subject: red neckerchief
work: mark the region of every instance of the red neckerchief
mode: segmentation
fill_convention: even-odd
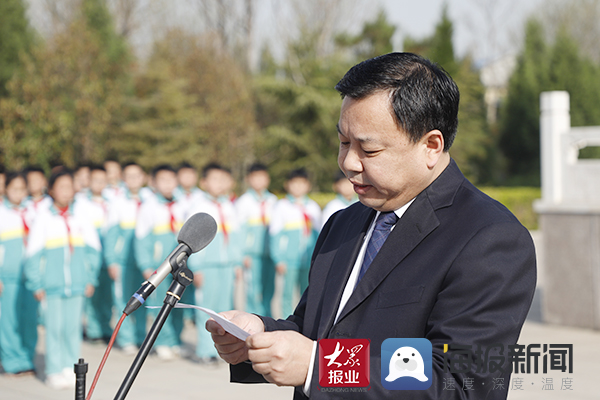
[[[218,211],[219,219],[220,226],[223,233],[225,243],[227,244],[228,242],[228,233],[225,221],[225,217],[220,203],[215,199],[213,202],[216,206]]]
[[[173,201],[171,201],[166,203],[170,217],[170,226],[171,230],[175,235],[176,231],[176,221],[172,208],[175,202]]]
[[[261,220],[264,227],[265,226],[267,225],[266,216],[266,199],[263,199],[260,203]]]
[[[74,250],[71,238],[71,233],[70,226],[68,221],[69,213],[69,208],[68,206],[64,208],[62,208],[56,207],[59,212],[59,214],[63,219],[65,223],[67,231],[69,246],[71,252],[72,254]]]
[[[311,220],[309,216],[306,212],[304,205],[300,202],[302,200],[298,198],[295,204],[296,204],[302,213],[304,218],[304,232],[307,237],[310,233],[310,229],[311,231],[312,224]]]
[[[25,215],[26,213],[26,209],[24,208],[19,208],[18,206],[14,206],[13,209],[17,212],[18,212],[21,218],[23,226],[24,231],[23,238],[23,242],[26,247],[27,244],[27,237],[29,233],[29,227],[26,221]]]

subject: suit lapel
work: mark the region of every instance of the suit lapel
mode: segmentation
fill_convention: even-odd
[[[344,241],[337,251],[328,273],[325,283],[323,298],[323,307],[318,332],[318,338],[325,337],[333,324],[345,286],[363,242],[366,232],[375,213],[373,209],[365,208],[363,212],[356,216],[353,220],[349,222],[348,226],[362,226],[361,230],[357,232],[356,230],[348,229],[345,233]]]
[[[355,289],[339,317],[338,322],[342,320],[345,316],[366,299],[398,264],[431,232],[438,226],[439,222],[425,192],[422,192],[415,200],[395,226],[364,276]]]

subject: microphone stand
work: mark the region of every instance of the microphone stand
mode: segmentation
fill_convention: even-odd
[[[193,282],[193,273],[187,267],[185,259],[178,269],[172,273],[173,277],[173,281],[167,292],[163,305],[136,356],[119,390],[114,398],[116,400],[123,400],[129,391],[152,347],[169,314],[180,299],[187,286]]]

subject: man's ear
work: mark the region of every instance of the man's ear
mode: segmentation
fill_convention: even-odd
[[[422,141],[425,147],[427,165],[429,169],[433,169],[437,164],[442,156],[444,152],[444,138],[441,132],[437,129],[428,132],[423,136]]]

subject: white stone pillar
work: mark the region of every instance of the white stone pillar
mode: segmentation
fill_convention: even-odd
[[[561,147],[561,136],[569,132],[570,128],[570,116],[569,93],[565,91],[554,91],[550,92],[543,92],[540,96],[540,129],[541,165],[542,203],[547,206],[560,204],[562,202],[563,184],[563,177],[565,165],[565,153]]]

